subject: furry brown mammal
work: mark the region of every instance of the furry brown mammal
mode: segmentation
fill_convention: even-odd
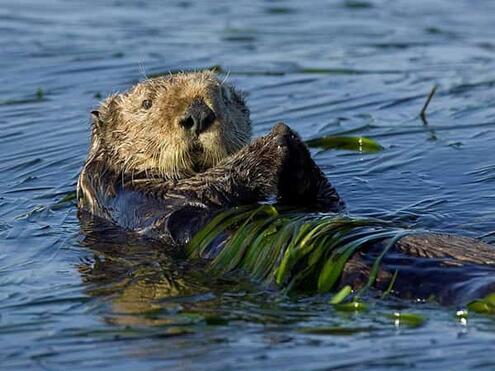
[[[210,72],[191,74],[180,74],[147,80],[138,84],[127,92],[110,96],[103,102],[98,110],[92,112],[93,123],[90,153],[87,162],[101,164],[100,173],[107,178],[110,173],[138,178],[179,179],[190,177],[196,173],[214,166],[222,159],[236,152],[250,140],[251,128],[248,110],[241,95],[230,86],[222,83]],[[90,208],[94,197],[84,184],[84,176],[78,186],[80,193],[79,200],[83,207]]]
[[[123,227],[164,239],[175,237],[184,240],[192,231],[183,232],[189,227],[177,225],[178,215],[200,219],[193,225],[198,228],[201,221],[217,209],[276,197],[280,200],[303,203],[320,203],[327,209],[336,211],[342,208],[342,201],[312,160],[308,151],[298,136],[285,125],[279,123],[267,136],[256,139],[247,146],[251,133],[249,112],[240,93],[231,86],[220,82],[212,72],[198,72],[151,79],[138,84],[127,92],[110,96],[93,115],[92,135],[89,155],[78,181],[78,206],[93,214],[110,220]]]
[[[78,203],[80,208],[128,229],[182,246],[215,212],[223,208],[266,200],[275,196],[280,202],[318,205],[332,211],[342,210],[343,202],[311,158],[307,148],[296,134],[284,124],[277,124],[268,135],[249,142],[251,132],[249,114],[241,95],[233,87],[223,84],[210,72],[177,75],[144,81],[125,93],[109,97],[93,115],[93,126],[90,152],[78,182]],[[394,286],[395,293],[402,296],[426,298],[432,293],[442,302],[457,302],[476,297],[495,289],[495,271],[495,252],[492,247],[475,240],[457,236],[427,233],[403,238],[386,254],[375,287],[386,291],[395,271],[399,271]],[[382,251],[382,246],[375,244],[367,249],[356,253],[345,267],[341,285],[350,284],[356,288],[365,283],[376,255]]]

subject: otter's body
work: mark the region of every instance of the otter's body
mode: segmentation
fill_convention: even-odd
[[[181,74],[148,80],[137,85],[125,93],[112,95],[103,102],[98,110],[92,112],[92,134],[89,154],[78,181],[78,205],[80,209],[130,230],[162,240],[168,243],[182,244],[216,212],[224,208],[276,198],[282,201],[298,200],[299,204],[317,204],[327,210],[338,211],[344,206],[338,195],[312,160],[308,151],[297,135],[283,124],[277,125],[267,136],[259,138],[248,144],[251,134],[249,112],[240,93],[231,86],[220,82],[211,72]]]
[[[307,149],[298,136],[284,124],[277,124],[268,135],[250,141],[251,129],[248,110],[241,95],[231,86],[221,83],[211,72],[174,75],[145,81],[125,93],[109,97],[93,115],[92,135],[89,155],[78,181],[78,206],[82,211],[108,220],[124,228],[181,247],[219,210],[235,206],[269,200],[338,212],[342,210],[344,203],[311,158]],[[495,249],[474,239],[438,234],[423,234],[404,237],[386,254],[375,284],[378,289],[386,290],[397,271],[393,292],[400,296],[425,299],[432,294],[443,302],[461,302],[480,296],[495,289]],[[340,285],[350,284],[357,288],[365,284],[375,256],[384,249],[376,244],[355,254],[346,265]]]

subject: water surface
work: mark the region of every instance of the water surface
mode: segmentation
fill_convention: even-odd
[[[80,224],[73,201],[59,202],[72,192],[87,151],[89,135],[89,112],[106,95],[126,88],[148,75],[220,65],[224,77],[247,92],[256,136],[267,132],[274,123],[283,119],[308,139],[323,135],[365,135],[377,139],[386,149],[376,154],[314,151],[315,158],[346,200],[352,214],[397,215],[415,226],[495,240],[495,41],[495,3],[481,0],[435,1],[376,0],[316,1],[121,1],[3,0],[0,10],[0,240],[0,365],[6,367],[59,369],[93,367],[104,369],[266,369],[441,368],[445,369],[494,368],[495,320],[471,315],[467,323],[454,318],[455,308],[392,301],[373,304],[371,312],[352,316],[334,312],[327,303],[328,297],[283,297],[235,276],[217,280],[167,253],[164,248],[148,241],[135,240],[105,226]],[[383,315],[397,310],[422,313],[429,319],[419,328],[401,327]],[[428,126],[417,116],[433,84],[440,86],[428,110]]]

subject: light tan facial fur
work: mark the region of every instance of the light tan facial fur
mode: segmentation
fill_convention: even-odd
[[[230,85],[221,82],[212,71],[178,74],[145,80],[124,93],[110,96],[103,102],[98,110],[93,112],[93,126],[90,156],[106,163],[113,172],[129,175],[142,174],[170,179],[181,179],[210,168],[229,155],[234,153],[250,141],[251,129],[249,113],[241,94]],[[186,122],[192,105],[198,105],[213,112],[212,119],[204,130],[198,133],[191,129]]]

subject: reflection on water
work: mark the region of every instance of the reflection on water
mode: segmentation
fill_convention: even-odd
[[[339,314],[329,307],[326,297],[288,297],[252,284],[238,276],[213,279],[202,269],[150,241],[140,240],[100,223],[80,223],[71,197],[89,140],[88,112],[106,95],[129,86],[147,75],[214,66],[228,79],[247,92],[256,135],[267,132],[274,122],[285,120],[307,139],[325,135],[362,135],[376,139],[386,148],[375,155],[314,150],[315,158],[335,184],[353,214],[387,216],[423,228],[461,233],[495,241],[495,161],[492,155],[495,136],[495,3],[480,0],[434,1],[345,0],[300,2],[295,0],[215,1],[115,1],[3,0],[0,9],[0,250],[0,364],[5,367],[66,368],[84,367],[145,369],[158,368],[258,369],[263,368],[305,369],[338,367],[345,368],[479,367],[494,368],[491,352],[495,331],[495,323],[492,318],[469,317],[466,323],[454,319],[454,309],[392,301],[372,303],[369,313]],[[386,315],[396,309],[423,313],[429,320],[419,328],[396,327]],[[434,83],[439,87],[428,109],[428,125],[423,124],[418,114]]]
[[[108,323],[123,325],[162,325],[175,324],[168,316],[182,312],[181,300],[193,302],[200,301],[213,295],[206,286],[200,282],[194,272],[201,268],[188,265],[183,256],[153,241],[126,234],[100,220],[95,221],[86,216],[81,219],[83,239],[81,243],[93,254],[78,265],[87,293],[91,296],[109,298],[111,317],[107,318]]]

